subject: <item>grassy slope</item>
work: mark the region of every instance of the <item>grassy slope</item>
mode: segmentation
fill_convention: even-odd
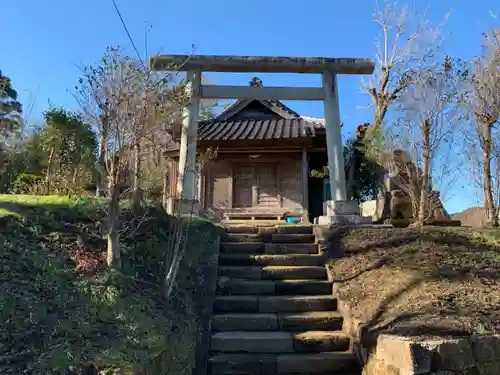
[[[500,249],[498,245],[498,232],[475,232],[465,229],[450,229],[426,228],[423,233],[408,229],[359,229],[339,231],[332,237],[336,254],[330,254],[333,259],[329,267],[341,284],[341,294],[352,305],[354,316],[367,323],[372,339],[381,333],[423,336],[451,336],[500,331]]]
[[[188,248],[179,273],[173,300],[167,305],[161,302],[159,286],[163,257],[169,236],[168,229],[174,219],[167,216],[160,210],[149,209],[148,220],[132,233],[126,233],[123,241],[124,263],[123,275],[113,275],[106,272],[104,266],[105,242],[102,237],[104,219],[101,200],[60,197],[9,196],[0,196],[0,289],[0,318],[3,324],[0,333],[0,374],[19,374],[28,369],[34,374],[63,374],[71,366],[80,367],[87,363],[98,363],[127,369],[141,363],[158,369],[153,373],[189,374],[193,363],[194,345],[198,332],[198,318],[194,306],[203,280],[199,270],[215,247],[216,229],[208,222],[196,221],[191,224]],[[124,217],[131,216],[124,210]]]

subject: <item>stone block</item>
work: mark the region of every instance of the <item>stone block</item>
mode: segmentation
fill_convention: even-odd
[[[245,233],[250,234],[258,234],[259,232],[259,228],[255,226],[247,225],[225,225],[224,228],[227,234],[228,233],[237,233],[241,234]]]
[[[312,234],[312,226],[310,225],[288,225],[284,226],[277,226],[276,229],[276,233],[285,234]]]
[[[251,242],[247,243],[243,242],[222,242],[220,246],[220,253],[223,254],[227,253],[250,254],[260,254],[264,253],[265,246],[264,243],[258,242]]]
[[[173,197],[172,201],[167,204],[167,210],[172,214],[177,212],[182,215],[196,215],[198,216],[201,212],[201,206],[199,200],[194,200],[174,198]]]
[[[314,236],[311,234],[289,234],[275,233],[277,234],[272,234],[272,242],[275,243],[313,243],[314,241]]]
[[[500,373],[500,360],[496,360],[488,363],[478,363],[477,368],[478,366],[478,374],[481,375],[499,375]]]
[[[331,285],[328,281],[322,280],[278,280],[274,282],[275,290],[277,294],[284,295],[316,295],[331,294]]]
[[[230,331],[228,332],[219,332],[212,335],[211,345],[210,349],[217,352],[236,353],[240,352],[253,353],[294,353],[294,341],[293,334],[288,332],[273,331],[265,332]]]
[[[404,375],[396,368],[392,366],[388,366],[385,362],[374,355],[373,354],[363,368],[362,375]],[[405,375],[409,374],[404,374]]]
[[[265,239],[262,235],[258,234],[248,233],[226,233],[223,238],[224,243],[225,242],[242,242],[244,243],[255,242],[259,243],[265,241]]]
[[[360,213],[362,216],[369,217],[373,217],[377,215],[378,201],[376,200],[369,200],[371,201],[366,201],[362,203],[359,205],[360,209]]]
[[[258,298],[255,296],[217,296],[215,302],[214,308],[216,312],[257,312],[259,303],[258,302]]]
[[[293,346],[297,353],[331,352],[342,351],[347,351],[350,347],[350,338],[341,332],[329,331],[307,331],[295,334],[293,338],[294,342]]]
[[[219,277],[226,277],[234,279],[262,280],[262,267],[241,267],[223,266],[219,266],[218,271]]]
[[[336,312],[324,311],[326,312],[319,312],[310,312],[291,314],[278,314],[278,322],[280,330],[295,331],[320,330],[342,330],[343,326],[343,317]]]
[[[421,343],[413,341],[404,337],[392,335],[379,335],[377,342],[376,352],[375,354],[378,359],[384,362],[386,366],[390,366],[399,370],[400,375],[422,375],[431,372],[431,363],[433,352],[426,346]]]
[[[208,365],[209,373],[214,374],[260,374],[264,375],[269,374],[276,374],[277,364],[277,356],[270,354],[263,355],[261,354],[223,354],[210,357],[208,361]]]
[[[487,336],[479,336],[472,338],[472,342],[474,357],[477,362],[480,363],[492,362],[493,361],[500,360],[500,335],[489,335]]]
[[[267,243],[266,242],[264,252],[267,254],[318,254],[318,246],[315,244],[308,244],[306,243],[302,244],[298,243],[292,244]]]
[[[460,338],[456,339],[437,340],[429,341],[425,341],[422,345],[426,347],[430,351],[434,352],[432,359],[433,367],[444,370],[452,370],[458,372],[467,370],[475,367],[475,362],[471,343],[468,338]]]
[[[341,215],[321,216],[314,219],[314,224],[319,225],[329,226],[342,225],[357,225],[372,224],[372,217],[366,217],[355,214],[343,214]]]
[[[223,283],[219,283],[218,290],[219,294],[224,295],[270,295],[275,294],[275,284],[271,281],[254,280],[234,279],[229,279]]]
[[[275,314],[260,314],[238,313],[234,314],[228,313],[230,314],[214,314],[212,321],[212,329],[215,331],[261,331],[274,330],[278,329],[278,316]]]
[[[226,266],[321,266],[325,264],[322,256],[318,254],[268,254],[264,255],[244,254],[221,254],[219,258],[219,265]]]
[[[326,268],[323,266],[271,266],[262,268],[262,280],[288,280],[296,279],[294,280],[311,279],[319,279],[321,280],[327,278]]]
[[[277,369],[279,374],[325,374],[332,373],[334,371],[340,374],[343,372],[346,373],[359,371],[359,366],[354,355],[349,353],[323,352],[325,353],[279,355],[277,361]]]
[[[354,200],[344,201],[334,201],[330,200],[325,202],[326,208],[325,212],[327,216],[344,215],[359,215],[359,207],[358,202]]]
[[[278,312],[296,312],[319,311],[335,311],[337,307],[337,300],[332,296],[264,296],[259,298],[259,312],[263,313]]]

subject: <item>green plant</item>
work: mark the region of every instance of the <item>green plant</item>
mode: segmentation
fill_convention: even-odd
[[[12,191],[15,194],[30,194],[33,190],[38,184],[43,182],[43,177],[37,175],[25,173],[22,173],[18,175],[13,184]]]
[[[163,280],[165,250],[172,235],[171,226],[178,219],[167,215],[163,209],[147,206],[143,207],[146,220],[135,226],[136,215],[129,208],[121,206],[123,268],[118,272],[107,271],[103,263],[105,244],[102,234],[107,198],[83,197],[12,195],[0,196],[1,203],[9,203],[13,210],[22,214],[22,218],[12,217],[0,218],[0,246],[3,250],[0,255],[0,286],[4,292],[0,296],[0,316],[4,323],[0,332],[0,373],[8,375],[27,374],[59,374],[78,375],[102,371],[109,374],[190,374],[199,330],[197,300],[204,291],[203,266],[215,251],[216,228],[206,221],[196,220],[191,224],[186,253],[182,260],[170,301],[162,301],[161,292]]]

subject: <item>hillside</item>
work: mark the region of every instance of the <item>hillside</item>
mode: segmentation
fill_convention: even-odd
[[[203,292],[203,280],[200,270],[211,253],[218,233],[216,228],[206,221],[193,221],[190,228],[186,252],[178,276],[173,298],[166,304],[161,296],[162,271],[171,228],[176,219],[166,215],[163,210],[148,206],[141,214],[143,225],[125,227],[122,237],[124,266],[121,274],[107,272],[104,264],[106,244],[102,236],[104,219],[103,200],[56,197],[40,197],[0,195],[0,267],[2,271],[0,275],[0,314],[3,324],[0,336],[0,374],[96,374],[97,369],[120,369],[120,374],[133,369],[135,374],[145,374],[147,369],[156,368],[155,373],[190,374],[199,330],[198,312],[195,307],[197,300]],[[124,208],[122,212],[122,220],[130,225],[131,212]]]
[[[486,218],[484,208],[480,207],[471,207],[461,212],[457,213],[451,215],[452,220],[460,220],[463,226],[469,226],[475,228],[479,228],[484,226],[486,222]]]
[[[465,228],[451,228],[427,227],[422,230],[403,228],[399,229],[385,228],[351,228],[339,229],[331,234],[330,271],[337,284],[341,297],[351,305],[353,316],[365,323],[367,338],[373,343],[378,335],[383,333],[407,336],[441,337],[460,336],[500,332],[500,249],[499,244],[500,232],[496,230],[485,230],[477,231]]]

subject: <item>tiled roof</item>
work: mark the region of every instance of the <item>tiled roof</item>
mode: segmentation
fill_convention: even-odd
[[[287,106],[281,102],[276,100],[266,100],[244,99],[240,99],[235,102],[228,107],[221,113],[217,115],[213,120],[218,121],[228,120],[236,114],[243,110],[248,105],[254,102],[259,102],[264,106],[270,109],[274,112],[280,116],[284,118],[291,118],[300,117],[300,115]]]
[[[276,119],[254,120],[218,121],[199,123],[198,138],[200,141],[233,140],[259,140],[312,138],[316,136],[318,132],[321,132],[324,127],[321,123],[306,121],[300,118],[295,118],[291,119]]]

